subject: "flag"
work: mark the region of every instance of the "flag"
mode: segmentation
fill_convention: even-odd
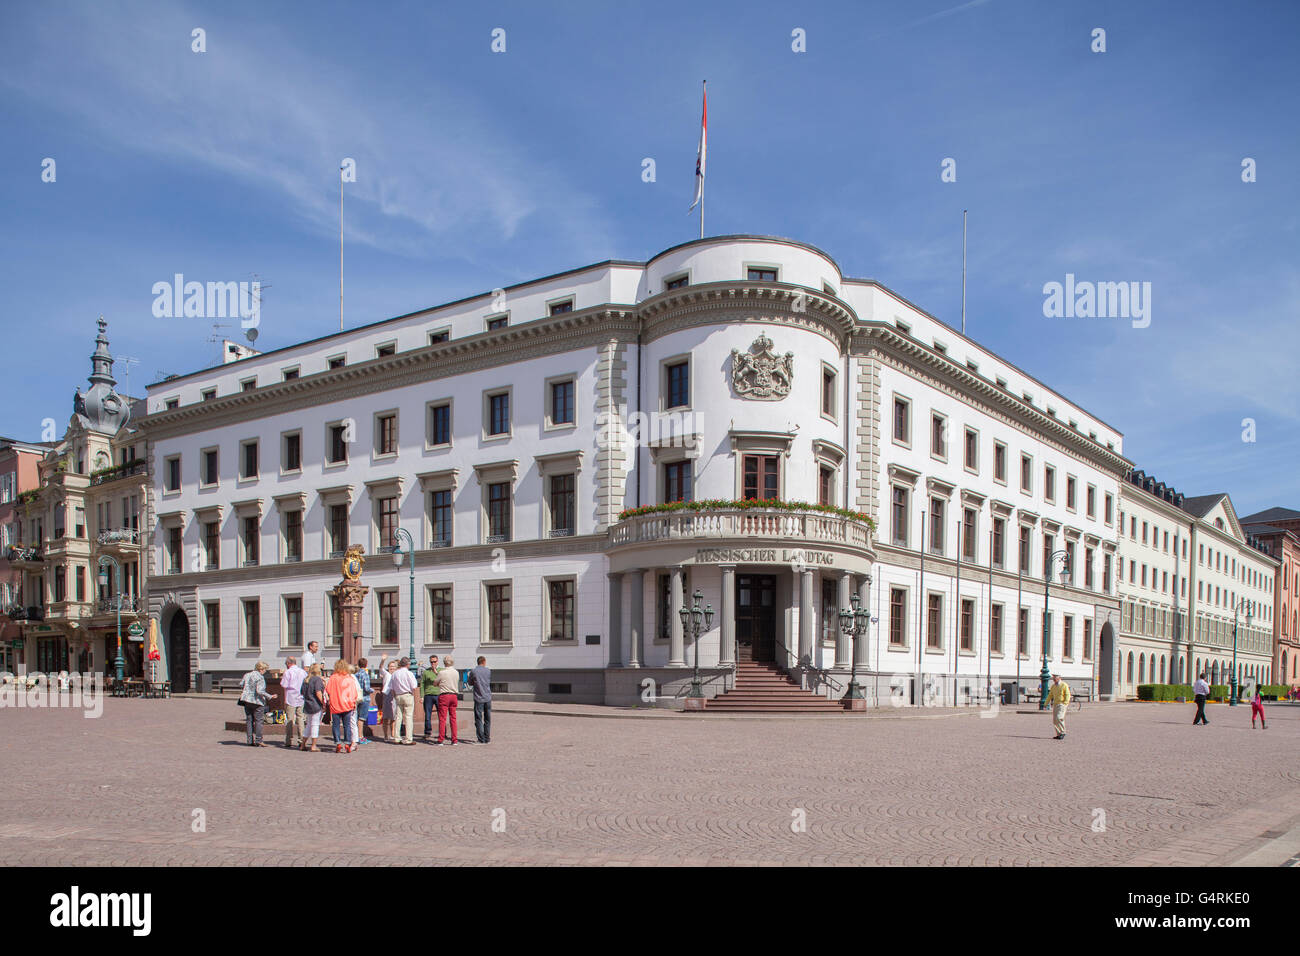
[[[703,95],[701,130],[697,154],[697,159],[695,175],[695,189],[694,198],[688,210],[690,213],[701,201],[705,174],[707,139],[707,88],[705,87]]]

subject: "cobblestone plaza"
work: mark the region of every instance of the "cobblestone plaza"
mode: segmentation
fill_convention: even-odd
[[[99,720],[75,710],[4,709],[1,852],[9,865],[417,865],[426,864],[1057,865],[1279,865],[1296,856],[1300,817],[1300,707],[1271,705],[1267,732],[1251,730],[1249,707],[1212,706],[1208,727],[1192,727],[1192,705],[1101,704],[1070,711],[1068,739],[1053,741],[1047,717],[1006,708],[990,719],[976,711],[876,711],[864,716],[731,718],[591,709],[499,704],[491,745],[474,744],[469,711],[460,712],[470,740],[455,747],[394,747],[377,741],[350,755],[286,751],[268,726],[269,749],[248,748],[239,734],[219,729],[239,712],[231,700],[107,700]]]

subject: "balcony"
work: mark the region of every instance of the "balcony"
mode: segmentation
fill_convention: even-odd
[[[96,602],[96,614],[117,614],[117,598],[105,598]],[[140,600],[136,597],[129,595],[121,595],[121,613],[138,613],[140,609]]]
[[[117,466],[92,472],[90,476],[90,483],[92,487],[124,478],[147,474],[147,459],[138,459],[133,461],[129,461]]]
[[[138,548],[140,544],[140,532],[132,527],[99,531],[96,539],[99,545],[114,548]]]
[[[825,546],[863,551],[871,550],[872,527],[867,518],[801,508],[767,507],[741,507],[722,503],[714,508],[703,504],[697,510],[686,508],[644,512],[623,517],[609,530],[609,548],[665,543],[693,544],[714,541],[779,544],[792,548]]]
[[[45,557],[43,551],[38,547],[23,548],[19,547],[10,547],[7,552],[7,558],[12,564],[21,565],[39,566],[44,563]]]

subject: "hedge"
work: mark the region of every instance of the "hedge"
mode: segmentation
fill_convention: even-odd
[[[1142,684],[1137,686],[1137,696],[1139,701],[1174,701],[1181,697],[1189,701],[1195,698],[1190,684]],[[1287,685],[1259,685],[1259,690],[1263,698],[1285,699],[1290,689]],[[1226,701],[1230,694],[1230,686],[1223,684],[1215,684],[1210,686],[1209,700]],[[1245,699],[1245,685],[1238,687],[1240,701]]]

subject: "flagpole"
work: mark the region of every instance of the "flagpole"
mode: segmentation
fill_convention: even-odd
[[[702,174],[700,186],[701,190],[700,199],[700,239],[704,239],[704,222],[703,218],[704,208],[704,181],[705,177]],[[707,80],[702,80],[702,101],[705,105],[704,112],[704,116],[707,117]],[[705,134],[705,146],[707,149],[707,134]]]

